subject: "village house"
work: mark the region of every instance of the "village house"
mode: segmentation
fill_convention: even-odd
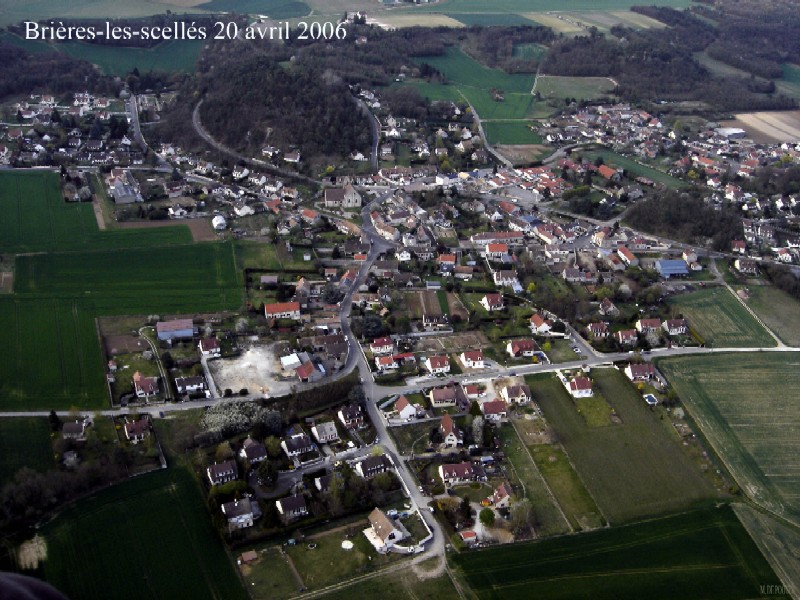
[[[465,368],[472,369],[484,369],[484,360],[482,350],[474,350],[472,351],[465,351],[460,355],[460,359]]]
[[[357,462],[354,467],[356,473],[363,478],[369,479],[377,475],[388,471],[394,467],[390,459],[385,455],[381,455],[379,456],[369,456]]]
[[[380,372],[395,370],[399,369],[399,366],[395,360],[393,356],[376,356],[374,360],[375,360],[376,369]]]
[[[362,408],[356,404],[349,404],[344,406],[338,411],[337,415],[341,423],[348,429],[357,429],[364,425],[364,414]]]
[[[221,355],[221,350],[219,342],[216,338],[204,338],[199,341],[198,346],[200,353],[203,358],[219,358]]]
[[[633,382],[648,381],[655,377],[655,367],[650,363],[640,363],[642,364],[629,363],[624,370],[625,375]]]
[[[439,429],[442,436],[442,445],[446,448],[455,448],[463,446],[463,434],[449,414],[445,414],[441,421]]]
[[[431,389],[428,394],[431,404],[433,408],[444,408],[456,406],[461,410],[468,405],[467,399],[459,385],[449,385],[444,387]]]
[[[255,519],[253,504],[249,498],[242,499],[222,504],[221,509],[227,520],[229,530],[244,529],[242,528],[252,527]]]
[[[324,196],[324,204],[326,208],[359,208],[362,204],[362,198],[359,192],[353,186],[349,184],[343,188],[326,188]]]
[[[255,440],[248,436],[243,442],[243,446],[239,453],[239,455],[242,459],[247,461],[251,466],[262,462],[268,458],[266,447],[262,443]]]
[[[461,484],[477,481],[486,481],[486,475],[482,467],[474,465],[470,462],[464,462],[455,464],[446,464],[440,465],[438,470],[439,475],[446,487],[450,487]]]
[[[651,319],[641,319],[636,322],[635,326],[637,331],[641,333],[646,334],[656,333],[660,331],[662,326],[661,320],[656,318]]]
[[[281,303],[275,303],[265,304],[265,315],[267,319],[285,319],[300,320],[300,310],[301,308],[299,302],[285,302]]]
[[[614,334],[614,338],[623,346],[631,346],[636,345],[638,341],[638,337],[636,329],[628,329],[619,331]]]
[[[622,262],[629,267],[638,266],[639,260],[635,256],[628,248],[624,246],[620,246],[617,250],[617,254]]]
[[[688,327],[687,323],[685,319],[670,319],[665,321],[662,326],[664,330],[667,334],[671,336],[680,335],[686,335],[688,332]]]
[[[605,322],[594,322],[587,325],[586,330],[589,337],[595,339],[604,339],[609,336],[609,332],[608,327]]]
[[[396,522],[391,519],[382,511],[376,507],[370,514],[368,518],[370,527],[362,531],[378,553],[384,554],[388,552],[400,541],[406,538],[406,534],[396,526]]]
[[[139,419],[125,422],[123,429],[127,440],[133,444],[137,444],[150,435],[150,423],[148,417],[143,417]]]
[[[394,405],[394,410],[396,413],[398,418],[405,420],[410,420],[417,417],[418,413],[418,409],[409,401],[407,397],[404,395],[397,399]]]
[[[612,301],[606,298],[600,302],[599,309],[600,314],[604,316],[616,316],[619,312],[619,311]]]
[[[187,339],[192,339],[194,335],[194,328],[192,319],[177,319],[179,320],[161,321],[156,324],[157,337],[159,341],[163,341]]]
[[[180,395],[193,394],[191,393],[203,392],[206,388],[206,382],[204,376],[195,376],[191,377],[179,377],[175,379],[175,384],[177,392]]]
[[[132,377],[135,393],[138,398],[147,399],[157,396],[160,392],[158,378],[156,377],[148,377],[144,376],[137,370]]]
[[[534,335],[547,335],[551,332],[552,327],[551,323],[546,320],[540,315],[537,312],[530,317],[530,329]]]
[[[370,345],[370,349],[373,354],[389,354],[393,353],[394,349],[394,344],[393,340],[389,337],[382,337],[374,340]]]
[[[754,275],[758,274],[758,267],[755,261],[747,259],[736,259],[734,262],[734,266],[736,270],[743,274],[750,275]]]
[[[311,427],[312,436],[320,443],[328,444],[337,442],[340,440],[335,423],[331,421],[327,422],[318,423]]]
[[[308,515],[309,514],[304,495],[294,495],[276,500],[276,506],[280,516],[285,523]]]
[[[492,505],[497,509],[509,507],[511,500],[511,489],[509,483],[503,482],[495,489],[489,500]]]
[[[81,419],[80,420],[70,421],[63,424],[61,432],[62,434],[62,439],[69,440],[83,440],[85,435],[86,420]]]
[[[429,356],[423,363],[425,367],[431,375],[445,374],[450,372],[450,366],[449,357],[445,355]]]
[[[519,385],[510,385],[503,388],[500,393],[501,397],[509,404],[525,404],[531,401],[532,395],[529,386],[523,384]]]
[[[496,399],[484,403],[480,406],[486,420],[486,421],[498,424],[506,420],[507,416],[507,406],[506,402],[500,399]]]
[[[286,455],[291,459],[310,452],[314,451],[315,447],[311,439],[306,433],[301,431],[290,434],[288,437],[281,441],[281,447]]]
[[[523,339],[519,340],[514,340],[507,343],[506,348],[507,353],[513,358],[524,357],[531,357],[535,355],[536,349],[536,343],[532,340]]]
[[[592,383],[589,378],[581,376],[576,376],[572,380],[568,381],[566,386],[568,391],[573,398],[584,398],[593,396]]]
[[[211,485],[214,486],[221,485],[237,479],[238,477],[238,468],[236,462],[232,460],[228,460],[220,463],[215,463],[207,468],[207,476]]]

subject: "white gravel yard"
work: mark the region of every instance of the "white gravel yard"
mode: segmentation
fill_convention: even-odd
[[[253,346],[243,352],[241,356],[233,359],[210,360],[208,365],[217,388],[221,394],[227,389],[231,389],[234,395],[238,395],[240,389],[247,389],[251,395],[262,393],[266,396],[272,397],[285,395],[291,392],[291,387],[297,380],[285,380],[281,378],[280,360],[273,345],[269,346]]]

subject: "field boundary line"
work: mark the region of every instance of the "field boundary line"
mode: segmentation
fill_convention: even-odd
[[[542,482],[544,488],[551,500],[558,509],[559,513],[566,523],[571,533],[576,531],[565,514],[562,506],[553,493],[550,487],[533,459],[527,446],[520,435],[516,425],[512,419],[512,426],[517,437],[532,465],[534,470],[537,474]]]
[[[779,348],[786,347],[786,344],[781,340],[743,300],[733,289],[728,283],[723,280],[723,285],[756,321],[756,322],[760,324],[774,340]]]

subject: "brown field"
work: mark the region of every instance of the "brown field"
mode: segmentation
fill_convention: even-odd
[[[395,28],[399,28],[419,26],[428,27],[439,27],[462,28],[466,26],[463,23],[445,15],[429,13],[422,13],[418,14],[381,14],[379,18],[373,20],[379,26],[383,25]]]
[[[448,292],[447,295],[448,306],[449,312],[451,316],[457,314],[463,319],[467,319],[469,316],[469,312],[459,298],[453,292]]]
[[[422,292],[418,292],[423,313],[432,316],[442,316],[441,308],[435,291],[424,291]]]
[[[114,356],[122,354],[129,354],[139,352],[150,349],[149,345],[143,338],[131,335],[111,335],[104,337],[104,345],[107,356]]]
[[[483,333],[479,331],[475,331],[437,337],[430,337],[420,338],[417,343],[416,351],[421,352],[438,352],[445,351],[449,353],[458,353],[467,350],[473,350],[482,348],[487,346],[490,343]]]
[[[115,228],[126,229],[152,228],[163,227],[173,227],[177,225],[186,225],[192,233],[193,241],[197,242],[217,240],[217,236],[207,219],[189,219],[177,221],[175,220],[159,221],[129,221],[116,224]]]
[[[781,142],[788,142],[800,140],[800,111],[785,111],[781,112],[762,112],[737,114],[735,120],[723,122],[722,126],[737,127],[745,130],[754,141],[762,143]]]
[[[585,30],[578,25],[567,21],[554,14],[532,12],[534,13],[525,13],[521,15],[554,30],[555,34],[562,33],[568,35],[581,33]]]
[[[403,294],[403,296],[408,314],[411,319],[422,319],[423,309],[420,293],[415,291],[413,292],[407,292]]]
[[[13,293],[13,272],[0,272],[0,293]]]
[[[495,150],[516,165],[540,160],[543,156],[550,153],[553,150],[543,145],[496,145]]]

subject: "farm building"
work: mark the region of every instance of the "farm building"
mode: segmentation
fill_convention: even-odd
[[[158,340],[162,341],[188,339],[192,339],[194,335],[194,328],[192,319],[178,319],[176,320],[164,321],[156,323],[156,328]]]
[[[688,269],[685,261],[678,259],[671,260],[660,260],[656,262],[656,269],[661,277],[667,279],[674,277],[682,277],[688,275]]]

